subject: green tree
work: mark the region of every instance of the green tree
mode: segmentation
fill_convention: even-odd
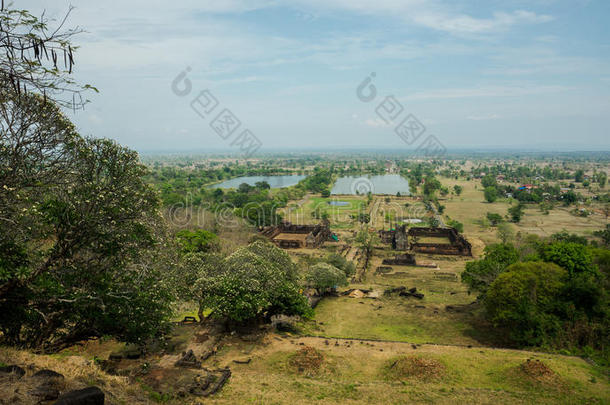
[[[276,314],[309,316],[311,311],[304,296],[299,293],[298,279],[295,265],[290,258],[287,253],[271,244],[257,241],[248,246],[239,249],[229,256],[216,263],[213,269],[208,267],[196,283],[199,293],[198,298],[201,307],[211,310],[211,316],[218,319],[240,322],[266,318]]]
[[[554,263],[567,270],[571,278],[576,274],[585,272],[595,273],[596,269],[593,263],[593,257],[589,248],[579,243],[569,242],[555,242],[541,246],[539,254],[544,261]]]
[[[497,225],[497,231],[496,233],[498,238],[501,242],[505,244],[511,242],[514,238],[514,232],[510,224],[503,222]]]
[[[345,273],[346,277],[349,277],[355,274],[355,269],[356,271],[355,265],[352,261],[348,261],[347,259],[340,255],[336,253],[330,253],[324,258],[324,262],[325,262],[341,270]]]
[[[509,266],[515,263],[519,260],[519,253],[513,245],[505,244],[496,244],[485,247],[483,259],[478,260],[466,263],[465,269],[461,276],[461,280],[471,289],[469,290],[479,292],[483,297],[492,282]]]
[[[199,229],[194,231],[186,230],[177,231],[176,236],[184,253],[195,252],[207,252],[219,249],[219,241],[217,235],[211,232],[201,229]]]
[[[524,212],[524,206],[520,201],[519,203],[515,205],[508,208],[508,214],[511,219],[512,222],[516,223],[520,222]]]
[[[487,220],[489,221],[492,226],[495,226],[503,222],[503,218],[500,214],[488,212],[486,215]]]
[[[481,183],[484,188],[491,187],[495,187],[497,186],[497,182],[495,177],[494,176],[489,174],[489,175],[484,176],[481,180]]]
[[[341,286],[347,285],[347,280],[344,272],[336,267],[326,263],[318,263],[308,269],[305,278],[305,282],[308,287],[315,288],[320,295],[325,290]]]
[[[461,195],[461,194],[463,190],[463,188],[462,187],[458,185],[454,185],[454,188],[453,186],[454,191],[457,196]]]
[[[140,162],[136,153],[109,140],[80,138],[58,108],[37,95],[31,94],[2,104],[2,118],[11,116],[21,132],[3,132],[0,153],[0,177],[6,186],[0,194],[0,204],[4,221],[0,221],[0,250],[11,259],[0,264],[0,310],[13,315],[0,321],[5,340],[12,344],[43,346],[51,351],[92,336],[111,335],[126,341],[137,341],[155,334],[166,325],[171,297],[165,286],[163,271],[148,259],[158,253],[157,230],[163,229],[158,214],[159,203],[155,191],[143,180],[148,171]]]
[[[498,193],[496,188],[493,186],[489,186],[484,189],[484,196],[487,202],[492,203],[496,201],[498,197]]]
[[[561,324],[559,315],[561,303],[560,297],[565,288],[566,271],[554,263],[534,262],[512,264],[505,272],[499,275],[489,287],[484,302],[488,317],[496,325],[508,329],[513,340],[524,345],[541,345],[561,329]]]

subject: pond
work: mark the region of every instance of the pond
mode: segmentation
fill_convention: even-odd
[[[409,184],[407,179],[397,174],[385,174],[387,175],[365,176],[358,177],[350,176],[340,177],[335,183],[331,191],[332,195],[357,195],[355,194],[366,195],[369,191],[373,194],[378,194],[395,195],[399,193],[402,195],[409,195]]]
[[[268,183],[271,188],[281,188],[293,186],[306,177],[302,175],[278,175],[276,176],[244,176],[224,181],[220,183],[209,186],[209,188],[220,188],[224,189],[237,188],[243,183],[253,186],[258,182],[264,181]]]
[[[332,206],[349,206],[350,204],[349,202],[343,201],[329,201],[328,204]]]

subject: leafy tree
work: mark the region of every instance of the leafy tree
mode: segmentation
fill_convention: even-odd
[[[97,92],[95,88],[89,85],[79,85],[71,77],[74,64],[74,54],[75,48],[71,42],[72,38],[82,31],[78,29],[63,29],[72,9],[70,9],[61,23],[55,27],[50,27],[47,20],[43,18],[38,18],[25,10],[12,9],[12,2],[5,6],[4,0],[0,9],[0,48],[4,56],[0,59],[0,84],[3,89],[11,91],[17,95],[31,93],[37,93],[45,98],[70,109],[82,108],[86,102],[81,95],[84,91],[91,89]]]
[[[268,182],[264,181],[260,181],[255,183],[255,187],[258,189],[263,190],[267,189],[267,190],[271,188]]]
[[[470,290],[479,292],[483,297],[492,282],[509,266],[515,263],[519,260],[519,253],[513,245],[505,244],[496,244],[485,247],[484,258],[482,259],[466,263],[465,269],[461,276],[461,281],[468,285]]]
[[[24,95],[14,98],[4,92],[7,102],[0,109],[3,124],[10,116],[12,128],[21,128],[18,132],[2,129],[2,142],[0,150],[0,179],[5,185],[0,193],[1,220],[0,243],[0,256],[7,257],[0,266],[0,310],[13,316],[0,319],[0,327],[7,342],[56,349],[85,338],[107,334],[128,341],[136,341],[155,334],[166,325],[171,297],[163,281],[163,272],[148,259],[158,252],[156,229],[161,229],[156,193],[143,179],[147,172],[136,153],[109,140],[83,139],[76,134],[73,127],[50,101],[34,94]]]
[[[324,258],[324,262],[325,262],[343,271],[346,277],[349,277],[355,274],[355,269],[356,271],[355,265],[352,261],[348,261],[347,259],[340,255],[335,253],[331,253]]]
[[[201,229],[199,229],[194,231],[186,230],[177,231],[176,236],[181,246],[184,253],[195,252],[207,252],[219,249],[219,243],[217,235],[211,232]]]
[[[461,195],[461,194],[463,190],[463,188],[462,187],[458,185],[454,185],[454,188],[453,186],[454,191],[457,196]]]
[[[524,212],[524,206],[520,201],[519,203],[515,205],[508,208],[508,214],[511,219],[512,222],[516,223],[520,222]]]
[[[497,186],[497,182],[495,177],[493,175],[489,174],[488,174],[481,179],[481,183],[484,188],[491,187],[495,187]]]
[[[574,177],[575,182],[582,183],[584,179],[584,171],[581,169],[579,169],[575,172]]]
[[[604,172],[599,172],[597,176],[597,180],[599,185],[601,189],[605,188],[605,187],[607,180],[607,174]]]
[[[492,203],[496,201],[498,197],[498,193],[497,189],[493,186],[489,186],[484,189],[484,196],[487,202]]]
[[[497,325],[509,329],[513,340],[523,345],[539,345],[545,342],[549,336],[555,335],[561,327],[559,314],[561,302],[560,297],[565,287],[566,271],[554,263],[532,262],[513,264],[495,279],[487,291],[484,301],[486,310],[490,320]]]
[[[544,261],[554,263],[565,269],[571,278],[578,273],[589,272],[594,274],[596,270],[593,264],[593,257],[590,250],[585,246],[579,243],[569,242],[554,242],[541,247],[539,252],[540,256]]]
[[[306,273],[305,280],[308,287],[315,288],[318,292],[319,295],[325,290],[341,286],[347,285],[347,281],[345,273],[343,271],[332,265],[327,263],[318,263],[311,267]]]
[[[229,256],[214,263],[214,266],[202,266],[203,271],[196,284],[198,291],[198,298],[201,307],[211,310],[211,317],[238,322],[243,322],[268,317],[277,314],[310,316],[311,311],[304,296],[299,292],[296,268],[287,253],[269,243],[257,241],[248,246],[239,249]]]
[[[460,222],[456,220],[451,220],[447,222],[449,226],[455,228],[458,232],[463,233],[464,229],[464,225]]]
[[[497,227],[497,236],[500,240],[504,244],[508,243],[512,241],[514,237],[514,232],[511,226],[507,223],[501,222],[503,223],[498,224]]]
[[[423,186],[423,191],[424,195],[429,196],[433,196],[435,192],[441,188],[441,183],[435,178],[431,176],[427,176],[429,177],[426,177],[425,182]]]
[[[436,228],[440,226],[440,222],[439,221],[436,217],[437,216],[433,216],[428,219],[429,226],[433,228]]]
[[[605,246],[610,246],[610,224],[606,224],[606,228],[602,230],[593,232],[595,235],[600,237]]]
[[[326,198],[330,197],[331,193],[329,189],[327,188],[326,188],[321,191],[321,197]]]
[[[486,215],[487,220],[489,221],[492,226],[495,226],[503,222],[503,218],[500,214],[488,212]]]

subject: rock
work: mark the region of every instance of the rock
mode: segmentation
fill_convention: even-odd
[[[57,379],[64,379],[63,375],[59,373],[49,369],[43,369],[33,374],[32,378],[36,378]]]
[[[109,360],[118,361],[123,359],[123,354],[118,352],[111,352],[109,356]]]
[[[223,387],[231,375],[230,369],[226,368],[227,369],[217,370],[214,372],[207,375],[205,379],[196,381],[196,385],[192,387],[189,391],[194,395],[205,397],[215,394],[219,390]],[[219,373],[221,375],[215,375]]]
[[[201,368],[201,361],[198,361],[192,350],[187,351],[189,352],[183,353],[183,357],[175,363],[176,368],[177,367],[194,368]]]
[[[57,401],[54,405],[103,405],[105,400],[105,396],[104,392],[97,387],[89,387],[84,389],[71,391],[64,394],[59,397]]]
[[[22,368],[16,365],[6,365],[8,366],[4,366],[0,367],[0,373],[13,374],[19,378],[23,377],[25,374],[25,370]]]
[[[413,349],[417,349],[417,345],[415,344],[413,344],[411,345]]]
[[[48,401],[57,399],[59,396],[59,390],[51,384],[43,384],[38,387],[32,390],[28,391],[28,394],[32,396],[38,397],[40,401]]]

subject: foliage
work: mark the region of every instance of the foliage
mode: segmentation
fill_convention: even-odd
[[[566,276],[566,271],[553,263],[533,262],[512,264],[505,272],[499,275],[489,287],[485,299],[485,305],[488,316],[496,325],[509,329],[512,339],[519,344],[530,345],[539,345],[545,342],[547,337],[555,335],[561,327],[560,319],[558,315],[560,303],[559,297],[564,289]]]
[[[513,245],[507,244],[495,244],[495,245],[486,246],[483,259],[467,263],[464,271],[461,276],[462,282],[468,285],[470,290],[479,292],[480,296],[484,296],[487,290],[497,277],[501,273],[509,266],[515,263],[519,260],[519,253]]]
[[[610,224],[606,224],[606,228],[602,230],[598,231],[597,230],[594,234],[602,239],[603,244],[608,247],[609,245],[610,247]]]
[[[425,182],[423,186],[423,194],[430,197],[433,196],[435,192],[441,188],[441,183],[435,178],[431,176],[429,176],[425,178]]]
[[[305,278],[306,285],[309,287],[314,288],[320,292],[327,289],[347,285],[347,280],[344,272],[336,267],[326,263],[318,263],[308,269]]]
[[[453,190],[454,188],[454,191],[457,196],[461,195],[462,191],[463,191],[463,187],[462,187],[458,185],[454,185]]]
[[[524,210],[524,206],[520,201],[519,203],[509,208],[508,209],[508,214],[512,222],[516,223],[520,222],[521,219],[523,215]]]
[[[38,18],[25,10],[12,9],[12,2],[5,7],[3,0],[0,10],[0,46],[3,56],[0,60],[0,86],[4,89],[8,89],[17,94],[36,93],[61,105],[73,109],[83,107],[86,101],[81,98],[81,92],[91,89],[97,92],[95,88],[89,85],[79,85],[71,77],[73,68],[75,47],[71,42],[73,36],[83,31],[76,29],[63,29],[72,8],[66,15],[62,22],[56,27],[48,27],[48,21],[44,17]],[[61,98],[62,94],[68,94],[69,98]]]
[[[325,262],[343,271],[346,277],[349,277],[355,274],[356,269],[355,265],[352,261],[348,261],[345,257],[335,253],[331,253],[322,260]]]
[[[487,202],[492,203],[496,201],[498,197],[498,193],[497,189],[493,186],[489,186],[484,189],[484,196]]]
[[[198,269],[198,276],[194,293],[202,308],[206,308],[212,311],[212,317],[242,322],[263,317],[268,318],[275,314],[294,315],[310,315],[310,309],[304,296],[299,293],[296,266],[285,252],[271,244],[258,241],[246,247],[240,248],[228,257],[221,259],[214,255],[212,263],[206,263],[206,257],[202,257]]]
[[[492,187],[496,187],[497,186],[497,182],[494,176],[490,174],[487,175],[481,178],[481,183],[484,188]]]
[[[505,244],[511,242],[514,238],[514,232],[510,224],[502,222],[502,223],[498,224],[496,233],[501,242]]]
[[[455,228],[459,233],[463,233],[464,229],[464,225],[460,222],[452,219],[448,221],[448,225],[451,227]]]
[[[539,254],[543,261],[555,263],[567,270],[570,277],[573,277],[575,274],[584,272],[595,273],[596,269],[593,263],[593,257],[589,249],[585,246],[579,243],[561,241],[543,245],[540,249]]]
[[[169,314],[170,290],[165,281],[162,268],[149,260],[162,252],[157,233],[161,228],[156,194],[143,179],[147,170],[139,161],[138,154],[109,140],[81,138],[55,105],[34,94],[16,96],[4,91],[1,109],[2,141],[0,149],[0,180],[4,186],[0,192],[1,231],[0,238],[0,312],[11,314],[0,320],[4,340],[12,344],[58,348],[75,341],[92,336],[111,335],[127,341],[137,341],[155,334],[164,327]],[[9,122],[12,127],[10,131],[3,125]]]
[[[177,231],[176,236],[181,246],[181,248],[184,253],[195,252],[207,252],[219,249],[219,243],[217,235],[211,232],[201,229],[199,229],[194,231],[186,230]]]
[[[492,226],[495,226],[503,222],[503,218],[500,214],[488,212],[486,215],[487,220],[489,221]]]

